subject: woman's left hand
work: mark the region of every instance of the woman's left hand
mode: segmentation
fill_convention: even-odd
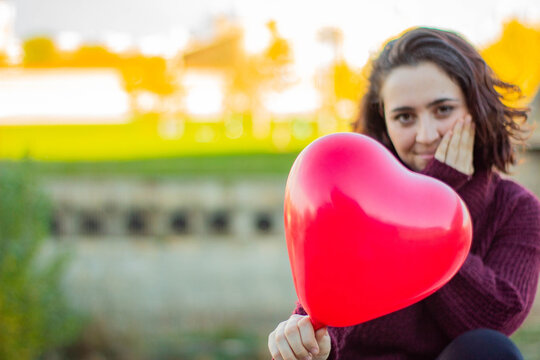
[[[467,114],[463,119],[458,120],[454,127],[444,135],[435,153],[435,158],[441,162],[445,163],[458,171],[467,175],[471,175],[474,173],[473,160],[473,155],[475,131],[475,127],[471,115]]]

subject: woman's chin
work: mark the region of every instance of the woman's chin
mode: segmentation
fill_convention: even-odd
[[[415,160],[413,170],[418,172],[423,171],[432,160],[435,157],[431,156],[422,156],[416,159]]]

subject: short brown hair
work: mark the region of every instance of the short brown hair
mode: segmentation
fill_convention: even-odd
[[[522,96],[518,86],[500,80],[486,63],[476,49],[460,36],[453,32],[430,28],[415,28],[406,32],[402,36],[387,43],[380,54],[371,64],[372,68],[367,91],[362,100],[359,116],[353,125],[354,131],[361,132],[378,140],[397,155],[388,135],[382,109],[384,105],[380,96],[381,88],[388,74],[397,67],[405,65],[414,66],[424,62],[432,62],[445,72],[462,89],[470,113],[476,126],[474,154],[474,169],[490,169],[494,167],[503,172],[508,172],[508,166],[516,163],[516,155],[514,144],[523,144],[526,132],[522,127],[528,116],[528,108],[516,108],[506,105],[502,101],[504,97],[501,93]]]

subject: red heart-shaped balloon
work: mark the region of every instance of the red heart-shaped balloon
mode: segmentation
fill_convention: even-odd
[[[332,326],[350,326],[381,316],[408,306],[432,294],[452,278],[464,262],[471,245],[472,227],[468,210],[458,195],[447,185],[437,180],[408,170],[383,146],[369,137],[353,133],[338,133],[321,137],[304,149],[297,158],[288,177],[285,196],[285,225],[287,245],[294,283],[299,300],[314,322]]]

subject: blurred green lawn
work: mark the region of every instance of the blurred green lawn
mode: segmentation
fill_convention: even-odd
[[[187,156],[182,157],[119,161],[73,162],[48,162],[38,161],[34,162],[34,168],[40,175],[57,177],[62,176],[86,176],[95,177],[124,176],[145,177],[176,176],[181,177],[188,176],[207,176],[233,178],[253,175],[258,176],[272,175],[286,177],[298,153],[277,153],[213,155]],[[9,161],[1,161],[0,166],[12,166],[16,163]]]
[[[171,158],[176,157],[228,154],[279,154],[297,152],[319,137],[332,132],[350,130],[348,121],[343,120],[337,121],[331,129],[322,128],[317,119],[307,118],[296,118],[285,121],[271,121],[263,128],[259,126],[255,129],[250,116],[230,116],[218,122],[193,122],[177,118],[167,118],[158,114],[150,114],[136,118],[124,124],[39,125],[17,126],[0,126],[0,159],[20,159],[26,156],[36,160],[53,161],[109,161]]]
[[[540,360],[540,318],[536,317],[537,318],[530,318],[517,332],[512,335],[512,338],[516,343],[523,354],[525,360]],[[540,301],[538,298],[536,302]]]

